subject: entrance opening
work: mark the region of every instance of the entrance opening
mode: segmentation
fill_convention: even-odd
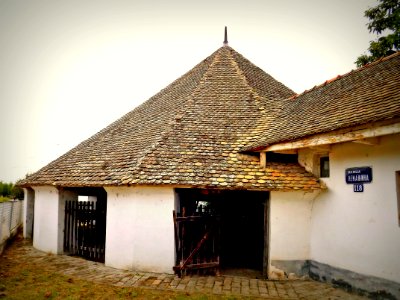
[[[262,194],[253,192],[237,192],[229,195],[225,202],[221,211],[221,268],[226,269],[233,268],[252,269],[262,271],[263,265],[264,243],[264,208],[265,198],[261,198]]]
[[[267,231],[265,228],[267,212],[266,204],[269,196],[268,192],[221,190],[189,189],[176,189],[177,197],[177,216],[204,216],[208,216],[208,219],[213,218],[212,236],[214,237],[213,245],[217,245],[213,255],[218,257],[218,269],[225,273],[239,272],[241,273],[245,270],[250,270],[257,271],[257,276],[262,275],[268,259],[266,250],[268,238]],[[188,244],[198,245],[197,237],[186,235],[182,241],[178,231],[176,237],[178,240],[177,246],[181,245],[184,247]],[[183,254],[176,252],[182,257],[177,257],[177,265],[181,264],[189,254]],[[192,218],[191,225],[196,221]]]
[[[73,255],[79,256],[93,261],[104,262],[105,258],[106,219],[107,195],[103,188],[74,188],[66,190],[67,199],[65,205],[64,232],[64,252]]]
[[[35,197],[35,193],[33,189],[28,187],[29,188],[25,188],[25,199],[26,203],[25,204],[25,210],[26,208],[25,215],[26,215],[24,227],[24,236],[25,238],[29,238],[33,240],[34,226],[34,215]]]

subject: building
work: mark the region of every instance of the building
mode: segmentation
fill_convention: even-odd
[[[292,273],[332,282],[363,291],[400,296],[400,241],[399,212],[400,186],[400,55],[396,54],[334,79],[298,95],[263,71],[226,44],[194,68],[138,107],[37,172],[18,183],[25,188],[25,237],[33,237],[33,246],[46,252],[78,254],[117,268],[181,274],[194,269],[237,268],[255,269],[272,278]],[[89,196],[93,202],[78,201],[79,196]]]

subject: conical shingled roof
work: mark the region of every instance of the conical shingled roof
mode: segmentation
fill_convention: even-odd
[[[132,111],[37,172],[20,182],[21,185],[89,186],[142,185],[167,185],[201,187],[215,187],[269,190],[319,189],[319,181],[297,164],[287,164],[271,163],[265,168],[260,167],[259,157],[239,153],[239,149],[250,142],[256,141],[257,136],[248,137],[247,133],[256,128],[260,120],[267,121],[279,111],[282,99],[289,97],[295,93],[264,72],[228,46],[223,46],[187,73],[144,103]]]

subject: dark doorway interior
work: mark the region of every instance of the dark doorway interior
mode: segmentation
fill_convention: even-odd
[[[268,192],[221,190],[189,189],[177,189],[178,203],[177,212],[178,216],[182,214],[183,210],[186,216],[208,215],[217,217],[219,226],[218,248],[219,262],[219,266],[222,271],[229,269],[250,269],[262,272],[264,263],[267,258],[264,255],[265,241],[267,241],[264,232],[265,230],[264,221],[266,214],[265,206],[268,199]]]
[[[264,205],[266,198],[264,193],[246,192],[227,193],[221,213],[221,268],[236,268],[253,269],[261,271],[263,266],[264,242]]]

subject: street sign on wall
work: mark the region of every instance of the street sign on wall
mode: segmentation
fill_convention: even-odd
[[[372,168],[370,167],[354,167],[352,168],[347,168],[345,171],[345,179],[347,184],[353,184],[353,191],[356,192],[363,192],[364,188],[363,184],[366,183],[371,183],[373,178],[372,173]]]
[[[372,182],[372,168],[370,167],[355,167],[353,168],[348,168],[345,170],[346,182],[346,183],[350,184],[363,183],[368,183]]]

